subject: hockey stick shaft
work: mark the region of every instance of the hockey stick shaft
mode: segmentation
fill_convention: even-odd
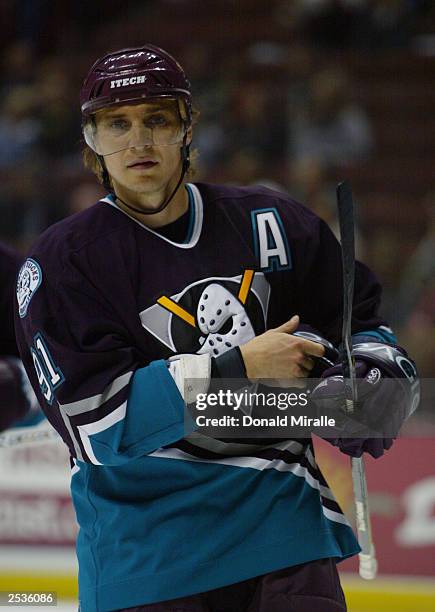
[[[354,360],[352,356],[352,333],[351,329],[355,271],[355,250],[354,211],[352,194],[349,182],[341,182],[337,188],[337,196],[341,243],[343,274],[343,322],[342,333],[343,361],[343,376],[344,380],[346,409],[349,414],[354,412],[357,395]],[[375,578],[377,571],[377,564],[371,530],[371,525],[364,462],[362,458],[351,458],[351,465],[358,540],[362,550],[359,556],[359,572],[361,577],[367,579]]]

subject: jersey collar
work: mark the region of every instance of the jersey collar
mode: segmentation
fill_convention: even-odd
[[[190,182],[185,185],[189,195],[189,201],[191,208],[190,212],[191,216],[189,226],[189,230],[186,242],[181,243],[170,240],[142,223],[117,205],[112,194],[109,195],[99,201],[106,203],[115,208],[127,216],[145,230],[174,246],[184,249],[193,248],[197,243],[201,233],[203,221],[203,204],[202,197],[197,187]]]

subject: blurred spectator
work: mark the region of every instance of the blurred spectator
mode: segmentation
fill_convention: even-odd
[[[365,158],[372,149],[374,142],[373,132],[370,121],[363,109],[351,100],[349,79],[343,71],[338,68],[327,68],[315,75],[311,80],[307,107],[301,111],[298,116],[290,116],[291,156],[298,161],[306,157],[317,159],[322,165],[329,166],[352,164]]]
[[[49,0],[21,0],[15,3],[15,12],[16,30],[17,38],[27,42],[32,49],[36,49],[42,37],[41,36],[50,8],[50,4]]]
[[[259,184],[264,176],[263,172],[264,168],[264,161],[260,152],[255,149],[241,148],[228,157],[226,168],[226,182],[239,185],[248,184]]]
[[[35,55],[29,43],[21,40],[17,40],[9,45],[3,52],[1,60],[1,86],[4,93],[15,85],[27,85],[31,83],[33,79],[33,73],[35,65]]]
[[[228,161],[224,169],[224,179],[226,183],[237,185],[260,185],[276,191],[286,192],[285,188],[274,176],[272,172],[269,172],[262,155],[260,151],[252,149],[241,149],[228,158]]]
[[[398,323],[403,325],[409,330],[421,331],[426,330],[429,334],[428,339],[435,334],[435,201],[435,192],[430,192],[424,199],[423,206],[428,219],[427,229],[408,262],[402,272],[397,298],[397,317]]]
[[[21,250],[25,249],[36,236],[48,226],[45,211],[44,201],[40,193],[40,183],[39,176],[40,168],[36,162],[27,164],[20,163],[0,173],[0,212],[2,221],[0,228],[0,239],[14,245]]]
[[[183,65],[189,66],[189,77],[191,81],[194,105],[199,112],[199,121],[195,124],[194,135],[194,145],[200,152],[199,164],[204,173],[214,165],[222,161],[226,141],[222,119],[228,100],[228,89],[224,79],[221,75],[223,71],[215,69],[216,61],[212,56],[212,51],[208,45],[195,42],[186,46],[183,53],[182,61]]]
[[[337,49],[362,48],[367,51],[407,46],[411,39],[415,20],[419,13],[426,11],[426,0],[295,0],[290,3],[282,2],[279,12],[281,22],[286,20],[290,23],[293,30],[297,30],[304,41],[312,45],[326,48]]]
[[[354,45],[354,28],[365,12],[365,0],[295,0],[291,2],[282,2],[280,9],[281,21],[286,18],[291,27],[299,32],[302,39],[307,43],[316,46],[334,48],[346,48]]]
[[[246,55],[255,70],[255,66],[263,67],[284,65],[287,59],[288,50],[286,45],[276,43],[270,40],[264,40],[256,42],[248,47]]]
[[[375,272],[383,287],[382,294],[382,313],[394,328],[396,327],[397,291],[398,291],[400,268],[398,268],[398,255],[401,251],[401,238],[400,234],[392,224],[389,226],[371,226],[368,238],[368,263],[370,267],[374,267]]]
[[[396,311],[401,341],[406,342],[407,349],[415,358],[421,378],[431,379],[435,378],[435,214],[435,190],[426,195],[423,202],[428,221],[427,229],[403,271],[396,297]],[[432,395],[426,398],[425,406],[433,413],[433,386],[426,387],[426,394],[430,391]]]
[[[287,101],[290,118],[297,116],[306,105],[309,97],[310,85],[311,78],[318,72],[319,66],[319,60],[311,47],[295,44],[288,48],[286,67],[285,73],[287,77],[287,81],[285,85],[287,89]]]
[[[415,10],[418,6],[418,2],[409,2],[402,0],[368,0],[365,15],[366,30],[356,27],[356,35],[359,35],[359,40],[364,43],[367,48],[389,48],[406,46],[409,42],[412,32],[412,20]]]
[[[323,209],[327,207],[321,204],[317,205],[317,201],[323,201],[331,196],[325,194],[329,191],[330,184],[328,186],[324,165],[316,158],[305,157],[294,161],[290,166],[290,190],[293,196],[299,201],[308,205],[313,209],[318,207]]]
[[[241,149],[258,149],[269,164],[281,160],[286,148],[286,138],[285,129],[286,121],[284,104],[278,99],[272,95],[271,89],[267,82],[263,82],[254,78],[240,82],[238,88],[234,92],[231,104],[231,125],[228,130],[228,143],[230,152]]]
[[[60,58],[49,58],[40,63],[37,78],[36,87],[39,93],[39,113],[41,124],[40,144],[45,156],[57,159],[62,155],[71,155],[74,150],[78,151],[78,142],[80,138],[80,116],[75,92],[72,91],[69,75],[65,72],[65,65]]]
[[[336,185],[328,179],[327,173],[325,168],[317,158],[310,158],[306,157],[295,161],[290,167],[290,185],[289,192],[291,196],[309,208],[325,221],[330,227],[338,240],[340,235],[337,213],[336,192]],[[367,255],[365,242],[359,227],[356,203],[355,204],[356,215],[355,226],[355,245],[356,257],[360,260],[365,261]]]
[[[30,162],[36,153],[36,147],[41,130],[39,122],[36,117],[37,101],[35,89],[30,85],[15,85],[4,99],[0,116],[0,168],[6,168],[20,163],[25,171],[25,164]]]
[[[435,375],[435,279],[434,275],[427,282],[419,295],[419,298],[406,322],[401,329],[400,334],[401,340],[406,343],[409,353],[413,355],[419,368],[420,377],[434,379]],[[432,414],[434,409],[433,402],[431,406]]]

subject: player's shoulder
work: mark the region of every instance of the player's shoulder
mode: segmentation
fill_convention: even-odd
[[[302,229],[309,233],[317,230],[319,220],[318,216],[301,203],[285,192],[262,185],[236,186],[205,183],[195,183],[201,193],[205,206],[222,206],[229,209],[239,209],[249,213],[266,209],[274,209],[278,211],[283,220],[295,228]]]
[[[32,245],[28,253],[28,258],[34,258],[40,263],[50,267],[62,265],[72,253],[76,253],[88,246],[96,243],[99,248],[104,248],[104,243],[114,234],[125,229],[129,222],[128,217],[109,204],[107,197],[84,210],[69,216],[52,225],[42,233]]]
[[[243,186],[197,182],[196,184],[201,194],[206,205],[210,205],[214,203],[222,203],[229,206],[233,203],[238,203],[242,206],[247,206],[267,201],[274,201],[298,204],[286,194],[277,189],[275,190],[259,184]]]

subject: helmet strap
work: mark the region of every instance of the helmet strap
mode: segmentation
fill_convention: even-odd
[[[110,192],[112,191],[112,187],[110,181],[110,177],[107,169],[105,164],[104,157],[100,155],[96,154],[97,159],[100,166],[101,172],[101,181],[105,189]]]

